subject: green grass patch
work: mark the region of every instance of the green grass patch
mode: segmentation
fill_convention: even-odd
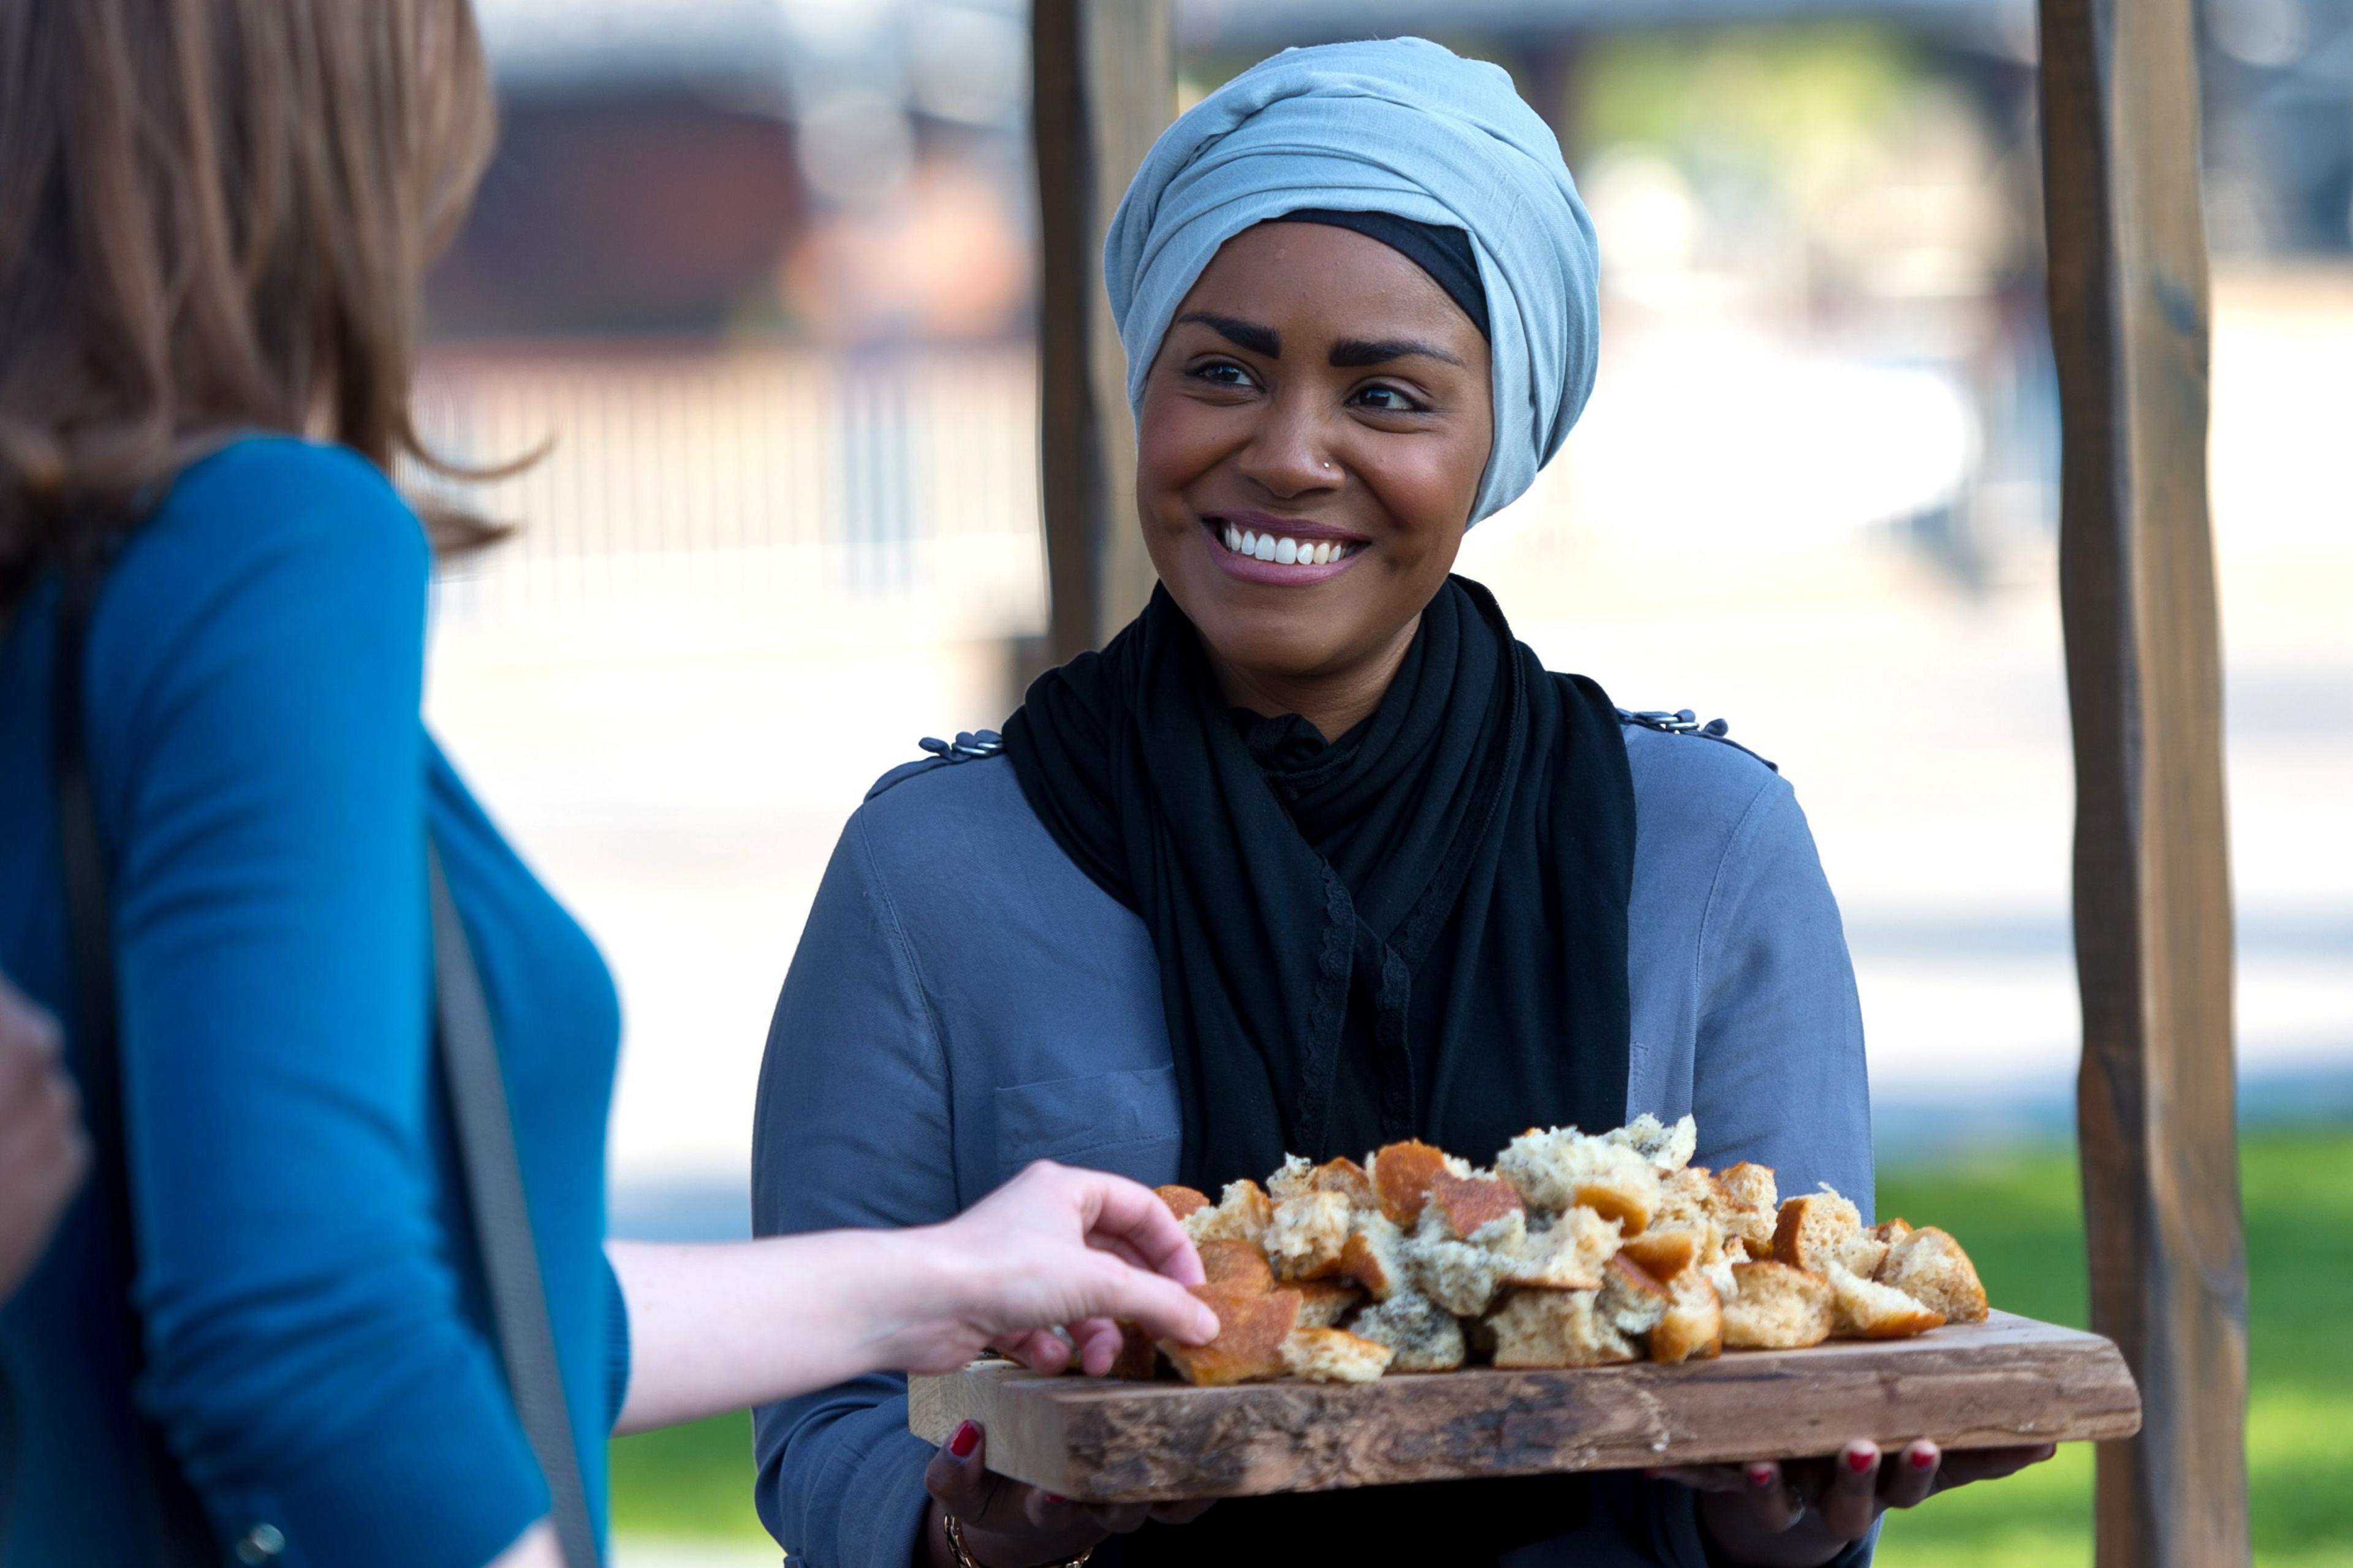
[[[2241,1151],[2251,1277],[2249,1454],[2255,1557],[2262,1568],[2353,1568],[2353,1359],[2342,1303],[2353,1295],[2353,1131],[2263,1133]],[[1879,1180],[1879,1212],[1950,1229],[1971,1249],[1996,1305],[2034,1317],[2081,1326],[2087,1316],[2080,1203],[2072,1154],[2035,1152],[1934,1168],[1888,1169]],[[1883,1568],[2090,1568],[2093,1451],[2074,1444],[2051,1463],[1999,1483],[1959,1490],[1888,1520],[1878,1561]],[[747,1419],[733,1416],[612,1443],[613,1524],[623,1535],[762,1541],[751,1498],[753,1469]]]

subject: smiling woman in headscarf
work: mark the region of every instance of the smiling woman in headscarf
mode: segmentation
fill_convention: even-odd
[[[1041,677],[1003,730],[887,774],[850,821],[808,921],[772,1026],[754,1138],[754,1221],[762,1232],[941,1219],[1040,1156],[1205,1188],[1416,1136],[1482,1162],[1525,1127],[1696,1114],[1704,1163],[1770,1163],[1791,1192],[1826,1180],[1869,1203],[1870,1144],[1861,1023],[1838,913],[1793,794],[1766,763],[1715,738],[1641,724],[1585,678],[1546,671],[1484,588],[1450,574],[1467,529],[1519,496],[1559,447],[1593,387],[1599,321],[1595,237],[1552,134],[1499,69],[1411,38],[1285,51],[1229,82],[1176,121],[1149,153],[1112,226],[1104,258],[1138,425],[1137,518],[1162,587],[1108,647]],[[987,1473],[985,1434],[967,1426],[936,1454],[907,1435],[902,1384],[881,1376],[761,1412],[759,1506],[781,1544],[819,1564],[1247,1562],[1319,1556],[1599,1563],[1862,1561],[1876,1512],[2005,1464],[1850,1444],[1834,1463],[1581,1480],[1556,1478],[1132,1510],[1082,1509]]]

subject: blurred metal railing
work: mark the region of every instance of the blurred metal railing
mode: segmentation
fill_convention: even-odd
[[[1027,345],[830,353],[799,347],[521,343],[443,347],[429,353],[418,378],[420,432],[439,455],[466,464],[494,465],[548,445],[543,459],[508,479],[456,487],[427,478],[420,488],[457,491],[518,533],[445,584],[440,614],[451,625],[493,629],[563,620],[668,615],[786,627],[798,621],[913,611],[952,617],[960,635],[1018,635],[1043,626],[1044,587],[1036,470],[1035,355]]]

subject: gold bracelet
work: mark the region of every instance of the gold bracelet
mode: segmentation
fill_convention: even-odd
[[[970,1553],[965,1542],[962,1522],[953,1513],[944,1513],[944,1531],[957,1568],[985,1568]],[[1090,1561],[1094,1548],[1090,1547],[1074,1556],[1050,1563],[1035,1565],[1035,1568],[1081,1568]]]

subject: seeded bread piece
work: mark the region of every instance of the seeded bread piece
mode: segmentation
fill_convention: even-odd
[[[1356,1314],[1347,1326],[1354,1334],[1389,1347],[1395,1353],[1388,1371],[1419,1373],[1452,1371],[1462,1364],[1467,1352],[1460,1320],[1427,1298],[1406,1289]]]
[[[1363,1383],[1378,1379],[1395,1358],[1392,1347],[1334,1327],[1310,1327],[1295,1329],[1284,1342],[1283,1362],[1290,1373],[1304,1381],[1323,1383]]]
[[[1409,1228],[1418,1222],[1436,1176],[1444,1173],[1466,1178],[1472,1173],[1467,1163],[1422,1142],[1413,1141],[1389,1144],[1368,1157],[1368,1175],[1381,1212],[1398,1226]]]
[[[1534,1211],[1557,1215],[1582,1204],[1607,1218],[1620,1221],[1628,1235],[1646,1229],[1661,1198],[1661,1179],[1651,1162],[1628,1144],[1583,1134],[1572,1127],[1529,1131],[1513,1141],[1497,1158],[1497,1169]]]
[[[1585,1207],[1573,1207],[1542,1230],[1529,1232],[1506,1265],[1505,1282],[1515,1287],[1556,1289],[1599,1289],[1605,1267],[1620,1245],[1619,1226]]]
[[[1833,1335],[1840,1338],[1877,1340],[1909,1337],[1942,1325],[1943,1315],[1894,1287],[1875,1283],[1834,1262],[1823,1273],[1833,1292]]]
[[[1942,1315],[1947,1322],[1976,1322],[1988,1316],[1988,1299],[1978,1274],[1965,1251],[1948,1233],[1932,1226],[1913,1230],[1893,1244],[1876,1275],[1877,1282],[1894,1287]]]
[[[1826,1186],[1820,1192],[1786,1200],[1780,1206],[1771,1251],[1775,1260],[1822,1275],[1834,1264],[1869,1279],[1885,1258],[1885,1246],[1863,1228],[1856,1205]]]
[[[1609,1141],[1628,1145],[1650,1161],[1662,1177],[1687,1167],[1696,1148],[1695,1119],[1688,1113],[1672,1125],[1662,1123],[1657,1117],[1645,1111],[1628,1124],[1603,1136]]]
[[[1639,1353],[1635,1344],[1611,1322],[1599,1306],[1599,1290],[1515,1290],[1485,1321],[1493,1341],[1493,1364],[1503,1369],[1592,1366],[1634,1361]]]
[[[1240,1239],[1263,1247],[1266,1231],[1272,1218],[1272,1203],[1255,1182],[1246,1179],[1227,1184],[1217,1205],[1193,1213],[1182,1222],[1196,1244],[1219,1239]]]
[[[1155,1192],[1180,1222],[1188,1221],[1193,1215],[1212,1206],[1205,1194],[1187,1186],[1172,1184],[1157,1187]]]
[[[1281,1376],[1285,1370],[1283,1346],[1295,1327],[1302,1299],[1296,1290],[1282,1289],[1252,1296],[1205,1286],[1194,1288],[1194,1293],[1218,1314],[1221,1329],[1216,1338],[1204,1346],[1189,1346],[1172,1340],[1158,1341],[1158,1348],[1187,1382],[1200,1386],[1220,1386]]]
[[[1404,1236],[1398,1226],[1377,1209],[1356,1214],[1342,1254],[1341,1276],[1364,1288],[1375,1301],[1385,1301],[1407,1287],[1407,1270],[1402,1253]]]
[[[1262,1251],[1251,1242],[1230,1238],[1217,1238],[1199,1244],[1198,1249],[1203,1265],[1206,1287],[1223,1292],[1244,1295],[1261,1295],[1274,1289],[1273,1270]]]
[[[1399,1248],[1409,1279],[1416,1289],[1459,1317],[1476,1317],[1492,1306],[1504,1275],[1525,1240],[1525,1213],[1513,1208],[1461,1240],[1452,1239],[1439,1205],[1434,1202],[1424,1209],[1422,1218]]]
[[[1278,1203],[1311,1193],[1324,1192],[1337,1193],[1348,1201],[1351,1209],[1377,1207],[1377,1200],[1366,1172],[1353,1160],[1339,1157],[1317,1166],[1310,1163],[1304,1157],[1293,1155],[1267,1184],[1270,1195]]]
[[[1621,1333],[1634,1339],[1651,1333],[1672,1303],[1670,1289],[1620,1253],[1609,1260],[1596,1306],[1602,1318]]]
[[[1339,1273],[1343,1251],[1350,1230],[1351,1212],[1347,1198],[1341,1193],[1310,1190],[1275,1203],[1265,1237],[1266,1253],[1278,1277],[1287,1280],[1318,1279]]]
[[[1301,1282],[1295,1286],[1303,1299],[1297,1325],[1302,1329],[1336,1327],[1344,1317],[1366,1300],[1366,1293],[1348,1281],[1336,1279],[1324,1279]]]
[[[1648,1346],[1651,1360],[1669,1363],[1714,1358],[1722,1352],[1724,1342],[1722,1302],[1715,1289],[1698,1267],[1680,1274],[1670,1285],[1671,1300],[1666,1310],[1649,1334]]]
[[[1723,1305],[1724,1343],[1730,1348],[1791,1349],[1821,1343],[1831,1332],[1833,1304],[1831,1284],[1820,1277],[1776,1261],[1732,1265],[1735,1293]]]

